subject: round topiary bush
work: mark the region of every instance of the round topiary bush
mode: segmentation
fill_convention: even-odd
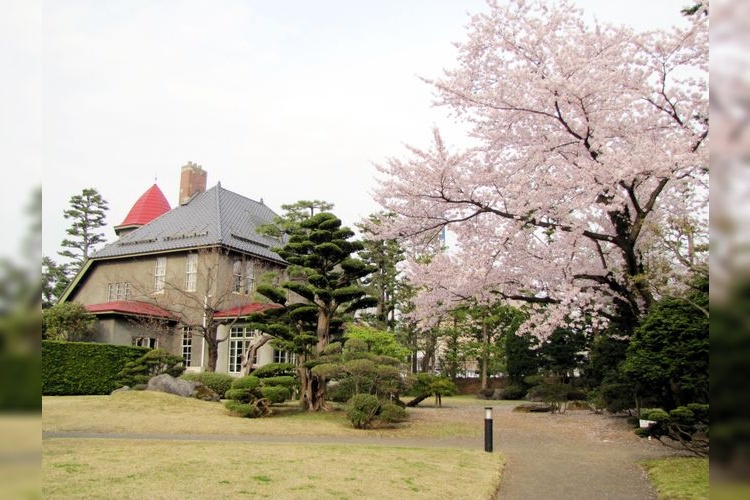
[[[278,404],[282,403],[291,397],[291,391],[289,388],[279,385],[274,386],[265,386],[260,389],[262,394],[264,398],[268,399],[271,404]]]
[[[369,427],[372,421],[375,417],[380,407],[380,402],[376,396],[369,394],[357,394],[348,401],[346,413],[349,420],[356,429],[363,429]]]
[[[405,408],[393,403],[384,403],[381,407],[377,417],[384,422],[391,423],[397,423],[406,421],[409,418]]]
[[[234,380],[231,385],[231,389],[242,389],[251,391],[259,387],[260,383],[260,379],[252,375],[248,375]]]

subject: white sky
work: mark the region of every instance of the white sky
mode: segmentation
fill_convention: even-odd
[[[382,0],[378,2],[335,0],[273,2],[265,0],[84,0],[46,1],[9,0],[0,21],[1,63],[19,77],[1,79],[0,90],[5,97],[0,133],[9,143],[4,170],[6,186],[0,222],[16,239],[26,234],[27,220],[18,217],[34,186],[43,185],[43,254],[55,259],[69,222],[62,217],[71,197],[88,187],[96,188],[109,203],[107,240],[116,240],[112,227],[120,223],[138,197],[156,181],[174,207],[178,196],[180,166],[191,160],[208,171],[208,188],[220,181],[223,187],[266,203],[280,214],[282,205],[304,199],[321,199],[335,204],[334,212],[349,226],[379,209],[371,199],[376,164],[405,153],[404,144],[426,145],[434,124],[448,129],[447,142],[461,142],[443,118],[445,111],[431,107],[432,91],[418,76],[435,77],[455,62],[453,42],[463,40],[468,13],[486,9],[484,0]],[[603,20],[650,28],[680,23],[679,10],[688,0],[632,0],[628,2],[577,1],[579,5]],[[6,253],[16,251],[6,242]]]

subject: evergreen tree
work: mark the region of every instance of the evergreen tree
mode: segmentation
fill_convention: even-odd
[[[365,237],[363,241],[364,249],[360,254],[361,258],[376,269],[363,283],[368,287],[372,295],[378,297],[379,301],[375,315],[375,319],[381,327],[393,331],[396,326],[396,314],[413,293],[401,277],[401,273],[398,267],[399,263],[405,259],[404,252],[397,240],[368,239],[368,233],[372,234],[366,225],[359,225],[359,229],[364,233]],[[374,224],[378,224],[377,217],[372,216],[369,221]]]
[[[257,291],[280,306],[253,317],[264,331],[274,336],[277,348],[295,351],[298,357],[298,371],[301,388],[301,406],[308,411],[316,411],[326,408],[326,376],[313,371],[332,340],[342,335],[343,315],[376,305],[378,300],[367,295],[358,282],[374,270],[355,255],[364,248],[360,241],[349,241],[355,235],[350,229],[341,225],[341,220],[331,213],[322,212],[294,224],[286,224],[288,243],[275,251],[288,262],[290,279],[279,287],[259,286]],[[288,299],[289,292],[293,292],[294,299]]]
[[[58,251],[59,255],[72,261],[66,265],[67,276],[71,276],[77,274],[91,254],[95,251],[96,246],[106,241],[104,233],[99,230],[106,225],[106,213],[109,209],[107,201],[93,188],[85,188],[79,195],[75,195],[70,198],[70,208],[64,211],[64,218],[72,221],[71,225],[66,231],[70,238],[63,239],[61,246],[66,250]]]
[[[58,264],[49,257],[44,256],[42,260],[42,308],[46,309],[54,306],[61,295],[69,283],[70,279],[66,272],[65,266]]]
[[[655,305],[636,330],[627,351],[627,356],[622,368],[624,374],[637,383],[639,398],[653,398],[662,409],[669,410],[691,403],[708,403],[709,377],[709,320],[703,311],[708,309],[708,280],[700,277],[700,285],[689,300],[671,297],[662,300]]]

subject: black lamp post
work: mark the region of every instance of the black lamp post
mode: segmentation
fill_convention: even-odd
[[[485,421],[484,448],[486,452],[493,452],[493,428],[492,411],[492,407],[485,407]]]

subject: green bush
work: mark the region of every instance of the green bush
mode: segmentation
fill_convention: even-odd
[[[42,395],[100,395],[109,394],[120,386],[118,382],[119,374],[128,362],[134,361],[148,352],[146,348],[98,343],[53,341],[42,340]]]
[[[276,376],[262,379],[263,386],[282,386],[291,389],[297,385],[297,381],[295,377],[289,376]]]
[[[680,406],[668,412],[660,408],[641,410],[641,419],[653,421],[647,428],[637,428],[635,433],[642,437],[656,438],[664,445],[692,453],[700,457],[708,456],[709,446],[709,404],[692,403],[685,406]]]
[[[379,412],[377,416],[382,421],[390,423],[397,423],[405,421],[409,418],[408,417],[406,410],[402,407],[393,403],[384,403],[381,407]]]
[[[519,400],[524,398],[526,394],[526,390],[522,386],[518,385],[509,385],[501,390],[500,396],[504,400]]]
[[[348,401],[346,413],[347,417],[354,427],[358,429],[363,429],[370,426],[380,407],[380,402],[376,396],[369,394],[357,394]]]
[[[230,389],[225,392],[224,397],[226,399],[237,401],[241,401],[247,398],[244,397],[249,393],[243,389]]]
[[[256,405],[249,403],[242,403],[238,401],[234,400],[230,400],[225,403],[225,407],[230,411],[238,416],[245,418],[254,418],[260,416],[258,407]]]
[[[226,391],[225,396],[228,400],[225,404],[226,408],[237,415],[248,418],[253,418],[265,416],[271,412],[270,405],[282,403],[291,397],[292,387],[296,382],[295,377],[283,376],[268,378],[259,378],[253,375],[250,375],[233,380],[230,389]]]
[[[565,404],[568,400],[568,394],[570,390],[570,386],[566,384],[562,384],[556,383],[552,384],[548,383],[543,383],[529,389],[527,396],[530,401],[541,401],[549,405],[552,413],[563,412]]]
[[[269,363],[271,364],[264,365],[253,370],[252,375],[253,375],[259,378],[264,378],[280,376],[296,376],[296,371],[295,366],[289,363]]]
[[[272,404],[278,404],[282,403],[291,397],[291,390],[287,387],[278,385],[276,386],[265,386],[260,389],[263,396],[265,398]]]
[[[353,380],[349,378],[344,378],[337,381],[329,387],[328,396],[332,401],[343,403],[347,402],[355,395],[355,384]]]
[[[186,380],[198,382],[213,390],[217,394],[223,397],[226,392],[230,389],[231,385],[235,378],[228,374],[212,372],[191,372],[185,373],[180,377]]]
[[[260,380],[257,376],[249,375],[243,377],[237,378],[232,382],[231,387],[233,389],[241,389],[251,391],[259,387],[260,385]]]

